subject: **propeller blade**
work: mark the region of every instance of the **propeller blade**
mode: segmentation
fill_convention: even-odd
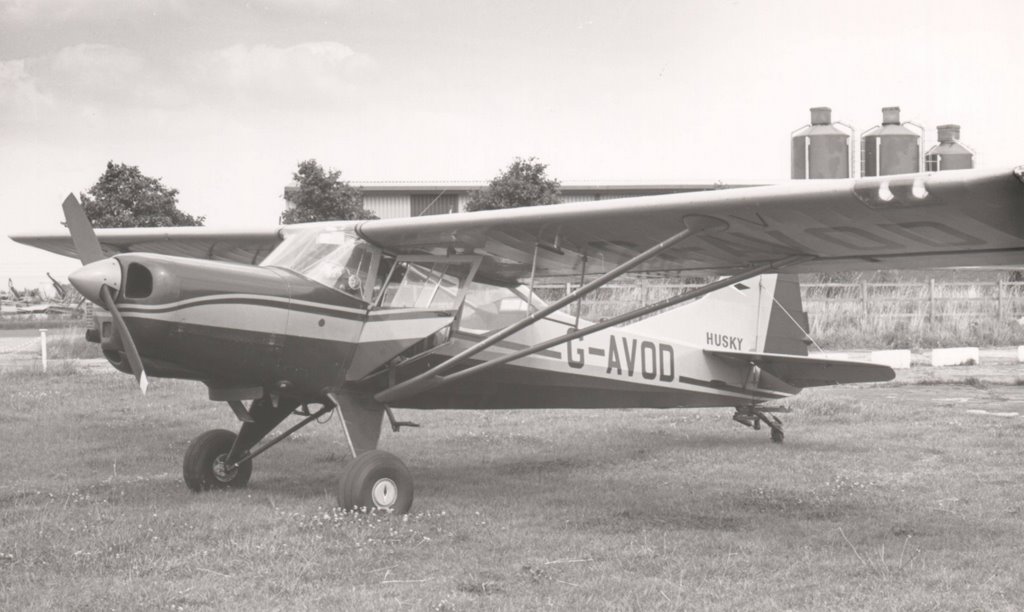
[[[105,308],[111,313],[114,324],[119,334],[129,362],[130,367],[138,382],[141,392],[145,394],[148,386],[148,382],[141,358],[122,316],[118,310],[111,290],[109,286],[103,285],[100,289],[100,294]]]
[[[103,251],[90,222],[78,200],[73,194],[69,194],[62,205],[67,225],[80,260],[85,265],[104,258]]]

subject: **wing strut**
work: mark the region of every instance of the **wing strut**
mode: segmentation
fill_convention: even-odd
[[[771,269],[807,259],[806,255],[799,255],[762,265],[725,280],[713,282],[701,288],[570,333],[529,348],[472,367],[446,376],[441,373],[464,362],[474,355],[538,321],[565,306],[579,299],[685,239],[724,228],[725,224],[719,220],[700,216],[694,216],[685,218],[686,228],[682,231],[622,264],[559,300],[475,344],[448,360],[418,375],[375,394],[375,399],[383,403],[390,403],[456,380],[485,369],[535,353],[555,345],[619,324],[624,321],[680,303],[744,279],[761,274]]]
[[[442,385],[451,383],[484,370],[534,354],[552,347],[663,309],[668,308],[753,277],[781,269],[787,266],[813,259],[813,256],[795,255],[776,262],[769,262],[732,276],[709,283],[699,288],[594,324],[582,329],[576,330],[504,356],[484,362],[448,375],[442,375],[438,373],[455,365],[454,360],[486,343],[492,336],[474,345],[462,353],[417,376],[382,391],[374,396],[376,400],[385,403],[390,403]]]

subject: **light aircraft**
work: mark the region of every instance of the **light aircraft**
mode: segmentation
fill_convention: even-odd
[[[13,280],[8,278],[8,293],[6,297],[0,298],[0,312],[5,314],[28,315],[43,315],[50,311],[52,305],[47,303],[41,303],[42,296],[39,290],[17,290],[13,284]]]
[[[11,236],[16,241],[82,259],[83,266],[69,280],[83,295],[108,311],[88,333],[115,367],[136,377],[144,393],[149,376],[202,380],[212,400],[227,402],[241,423],[237,433],[217,428],[195,438],[184,455],[184,480],[192,491],[246,486],[255,457],[308,424],[337,410],[352,458],[343,468],[336,495],[341,506],[408,512],[413,498],[413,480],[401,459],[376,448],[385,417],[395,431],[408,424],[397,420],[391,408],[452,409],[674,407],[731,407],[742,424],[768,427],[775,442],[783,439],[782,425],[765,403],[813,386],[892,379],[892,369],[881,365],[808,357],[796,273],[889,268],[1018,265],[1024,260],[1024,168],[997,171],[964,171],[827,181],[412,218],[281,226],[259,231],[225,231],[203,228],[93,229],[72,195],[63,203],[69,233]],[[602,321],[590,322],[563,310],[625,273],[689,272],[721,277],[697,288]],[[548,304],[531,291],[536,280],[581,278],[580,288]],[[291,414],[301,419],[279,435],[264,439]]]

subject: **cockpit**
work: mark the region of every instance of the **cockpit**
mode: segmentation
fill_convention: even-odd
[[[323,285],[366,301],[367,284],[372,291],[374,283],[369,280],[377,277],[380,268],[378,251],[357,236],[352,228],[341,228],[312,229],[290,235],[271,253],[260,264],[265,267],[278,267],[290,270]]]
[[[440,311],[461,311],[460,328],[472,332],[485,333],[502,328],[528,315],[530,311],[545,307],[544,303],[523,286],[511,287],[476,280],[475,276],[482,257],[478,255],[431,256],[427,255],[390,255],[362,240],[351,226],[316,228],[292,233],[262,262],[262,266],[288,269],[316,282],[361,300],[371,309],[389,309],[410,308]],[[554,318],[572,320],[564,314],[556,313]]]

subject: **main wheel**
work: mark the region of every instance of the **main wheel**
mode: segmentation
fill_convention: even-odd
[[[771,433],[771,441],[774,443],[783,443],[784,439],[784,432],[780,429],[772,428]]]
[[[218,429],[205,432],[193,440],[184,456],[183,469],[184,480],[189,489],[198,492],[211,489],[242,488],[248,483],[252,472],[252,461],[247,461],[232,469],[227,468],[225,461],[237,435],[227,430]]]
[[[405,514],[410,510],[413,499],[413,482],[409,470],[399,458],[385,451],[373,450],[361,454],[344,468],[338,487],[337,497],[338,505],[347,510],[384,510],[399,514]]]

